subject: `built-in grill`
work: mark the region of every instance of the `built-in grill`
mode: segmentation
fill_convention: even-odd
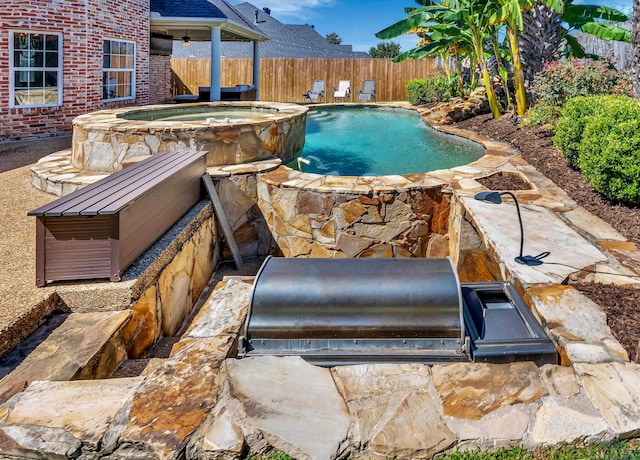
[[[532,360],[539,364],[556,363],[557,355],[555,347],[511,284],[503,282],[460,284],[450,259],[307,259],[267,258],[256,277],[251,302],[239,348],[239,356],[276,355],[298,355],[315,364],[328,366],[369,362],[412,362],[429,363],[462,361],[506,362]]]

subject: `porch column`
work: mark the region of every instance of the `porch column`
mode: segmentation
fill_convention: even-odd
[[[221,31],[220,27],[211,27],[211,57],[210,80],[210,101],[220,101],[221,65]]]
[[[260,101],[260,93],[259,89],[260,83],[260,54],[259,47],[260,41],[253,41],[253,84],[256,90],[256,101]]]

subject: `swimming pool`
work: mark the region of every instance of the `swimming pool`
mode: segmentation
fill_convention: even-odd
[[[485,154],[484,148],[472,141],[441,133],[425,124],[417,113],[409,109],[354,107],[321,107],[308,111],[305,147],[287,166],[305,172],[329,175],[354,176],[411,174],[451,168],[469,163],[476,160]]]

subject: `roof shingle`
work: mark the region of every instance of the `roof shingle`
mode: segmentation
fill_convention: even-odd
[[[234,7],[237,12],[243,16],[243,20],[269,38],[267,42],[262,42],[260,46],[260,56],[266,58],[366,58],[370,57],[366,52],[353,52],[351,45],[333,45],[329,43],[310,25],[290,25],[284,24],[249,2],[245,2]],[[194,57],[210,57],[210,44],[194,42],[190,47],[184,47],[176,40],[173,49],[173,57],[179,58]],[[251,57],[253,52],[253,44],[246,42],[239,42],[223,41],[221,46],[222,56],[232,58]]]

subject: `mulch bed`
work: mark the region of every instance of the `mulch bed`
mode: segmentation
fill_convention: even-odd
[[[607,321],[616,338],[630,355],[631,360],[640,363],[640,316],[638,308],[640,304],[640,289],[631,287],[595,284],[580,284],[575,286],[603,309],[607,316]]]
[[[640,244],[640,209],[609,202],[600,196],[584,178],[581,174],[569,166],[558,150],[554,147],[551,132],[539,128],[519,126],[509,114],[494,120],[491,115],[481,115],[456,124],[456,127],[472,130],[488,137],[510,143],[520,151],[524,159],[556,184],[564,189],[571,198],[588,211],[611,225],[628,239],[636,244]],[[627,351],[633,361],[640,363],[640,289],[630,286],[591,284],[578,284],[574,286],[603,308],[607,316],[607,322],[616,338]],[[510,174],[496,175],[482,180],[483,185],[490,189],[501,190],[519,190],[524,189],[517,182],[517,176]]]
[[[498,191],[503,190],[530,190],[531,188],[530,184],[524,180],[517,174],[500,172],[478,180],[483,186],[489,189]]]

